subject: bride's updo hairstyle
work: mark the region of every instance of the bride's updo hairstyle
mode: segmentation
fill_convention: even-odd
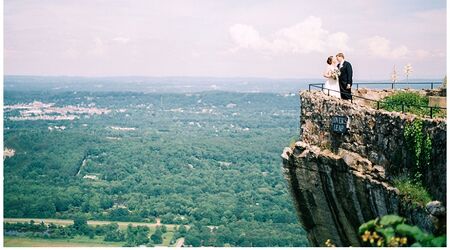
[[[327,64],[330,65],[331,65],[333,60],[333,56],[329,56],[327,59]]]

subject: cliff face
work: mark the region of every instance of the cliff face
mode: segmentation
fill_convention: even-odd
[[[301,222],[307,231],[311,244],[315,246],[323,246],[326,240],[330,239],[338,246],[360,246],[357,230],[362,223],[379,216],[395,213],[407,218],[411,224],[415,224],[428,231],[434,230],[432,219],[424,208],[413,206],[402,199],[397,189],[390,184],[392,177],[410,172],[409,164],[411,160],[406,157],[406,152],[403,131],[406,122],[410,121],[414,117],[393,112],[378,111],[368,107],[329,97],[319,92],[310,92],[306,91],[301,93],[301,141],[296,142],[294,148],[286,148],[282,154],[284,171]],[[426,184],[433,197],[445,203],[446,177],[446,124],[444,120],[436,120],[424,119],[423,126],[432,139],[433,146],[431,167],[425,173]],[[331,116],[348,116],[348,133],[340,134],[331,132]]]

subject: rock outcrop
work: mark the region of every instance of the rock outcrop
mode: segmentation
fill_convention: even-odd
[[[284,174],[287,180],[301,222],[307,231],[310,242],[313,246],[325,246],[325,241],[329,239],[338,246],[360,246],[360,241],[357,232],[359,225],[378,216],[395,213],[405,217],[411,223],[431,232],[437,230],[436,226],[445,221],[446,183],[446,122],[442,119],[423,119],[423,127],[432,139],[432,167],[425,172],[425,183],[434,198],[441,201],[441,206],[430,205],[428,209],[406,202],[391,183],[393,177],[411,173],[403,133],[404,125],[416,117],[412,115],[376,110],[370,107],[326,96],[322,92],[305,91],[300,94],[301,100],[301,128],[300,141],[296,142],[294,147],[285,149],[282,154]],[[349,117],[348,133],[340,134],[332,132],[330,127],[331,119],[335,114]]]

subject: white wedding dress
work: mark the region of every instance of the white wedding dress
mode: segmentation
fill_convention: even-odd
[[[325,94],[332,96],[339,98],[341,98],[340,91],[339,82],[337,78],[336,80],[331,77],[331,73],[335,70],[338,68],[337,67],[333,65],[327,65],[327,68],[324,74],[324,75],[329,76],[326,81],[324,85],[324,90],[323,90]]]

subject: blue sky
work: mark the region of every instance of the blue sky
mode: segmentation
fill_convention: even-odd
[[[413,66],[412,78],[443,78],[446,70],[446,1],[428,0],[326,0],[304,1],[247,0],[199,1],[190,0],[164,1],[135,0],[131,1],[80,0],[76,1],[47,0],[41,1],[4,0],[4,56],[5,74],[108,76],[187,76],[305,78],[320,78],[327,56],[342,52],[353,65],[356,79],[389,79],[393,66],[397,67],[399,78],[403,78],[402,69],[408,62]]]

